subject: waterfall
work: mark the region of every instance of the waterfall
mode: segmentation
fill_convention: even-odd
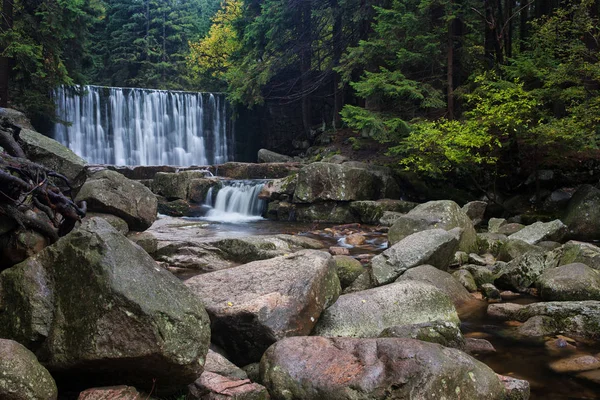
[[[54,93],[58,119],[70,124],[55,124],[54,138],[90,163],[95,164],[136,165],[170,165],[185,166],[223,163],[233,159],[233,139],[228,132],[232,132],[227,123],[227,105],[224,95],[220,94],[109,87],[86,86],[82,87],[59,87]]]
[[[258,220],[262,219],[262,215],[265,205],[265,201],[257,198],[264,184],[264,181],[226,181],[221,189],[219,189],[215,198],[212,187],[207,193],[205,205],[211,207],[204,218],[209,221],[228,222],[245,222]]]

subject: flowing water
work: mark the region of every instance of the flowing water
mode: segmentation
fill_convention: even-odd
[[[206,197],[205,204],[209,208],[206,214],[202,219],[207,221],[235,223],[255,221],[263,219],[262,215],[266,204],[264,200],[259,200],[258,195],[263,187],[264,181],[253,181],[223,181],[223,186],[219,189],[212,187],[209,189]],[[216,196],[213,192],[217,190]]]
[[[58,119],[70,124],[55,124],[54,138],[90,163],[95,164],[130,165],[174,165],[181,166],[219,164],[233,160],[233,141],[232,128],[228,126],[227,105],[223,94],[183,92],[143,89],[89,86],[77,87],[59,87],[54,93]]]

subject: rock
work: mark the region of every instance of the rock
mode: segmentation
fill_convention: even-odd
[[[545,349],[553,356],[557,356],[574,353],[578,348],[565,339],[563,338],[557,338],[549,340],[544,343]]]
[[[471,220],[475,226],[479,225],[483,220],[484,216],[487,206],[487,202],[483,201],[473,201],[463,205],[462,209],[465,213]]]
[[[232,363],[223,356],[216,352],[211,349],[209,349],[206,357],[206,361],[204,365],[204,372],[211,372],[222,376],[231,378],[236,379],[248,379],[248,376],[246,372]]]
[[[538,246],[532,245],[521,240],[514,239],[510,239],[501,245],[497,256],[497,260],[502,261],[508,262],[525,254],[532,251],[543,252],[543,249],[539,248]]]
[[[157,378],[157,386],[163,393],[192,381],[201,373],[210,338],[208,317],[201,302],[173,275],[157,266],[147,253],[120,234],[103,219],[94,218],[34,256],[0,274],[0,332],[0,336],[17,340],[34,350],[44,365],[57,377],[68,377],[69,381],[96,386],[115,384],[129,384],[149,391],[152,387],[152,380]]]
[[[190,180],[187,188],[187,195],[186,199],[191,203],[198,204],[204,204],[206,200],[209,190],[214,188],[219,189],[222,187],[222,181],[217,178],[211,177],[207,178],[199,178]]]
[[[379,221],[379,224],[385,226],[391,226],[402,217],[406,214],[403,213],[390,211],[384,211],[382,216]]]
[[[494,353],[497,351],[492,344],[488,341],[484,339],[476,338],[465,338],[465,351],[470,354],[476,354],[481,355]]]
[[[550,170],[539,170],[533,173],[529,176],[525,182],[525,185],[533,185],[537,183],[542,184],[551,184],[555,177],[554,171]]]
[[[386,328],[378,337],[408,338],[415,339],[427,342],[439,344],[446,347],[451,347],[463,350],[465,346],[465,340],[456,324],[448,322],[436,321],[411,325],[397,326]]]
[[[161,214],[174,217],[178,217],[189,216],[191,210],[191,206],[186,200],[180,199],[168,201],[162,196],[158,198],[157,212]]]
[[[509,303],[488,305],[488,316],[504,320],[515,320],[526,323],[519,328],[520,334],[531,336],[543,336],[560,334],[579,336],[584,338],[595,339],[600,338],[600,301],[587,301],[544,302],[535,303],[524,306]],[[529,329],[536,324],[541,328],[534,330]]]
[[[340,281],[341,287],[343,289],[351,285],[361,274],[365,272],[365,269],[359,261],[352,257],[347,256],[343,255],[334,255],[333,259],[334,259],[336,266],[336,271]]]
[[[469,256],[467,253],[460,251],[455,252],[453,263],[452,261],[451,266],[461,266],[464,264],[468,263]]]
[[[154,177],[152,184],[152,191],[157,194],[162,195],[170,201],[179,199],[188,200],[188,196],[191,184],[193,180],[204,179],[210,172],[206,170],[189,170],[174,173],[166,172],[158,172]]]
[[[217,240],[210,242],[210,245],[222,251],[226,256],[226,258],[240,263],[247,263],[253,261],[262,260],[284,255],[285,254],[300,250],[299,246],[290,246],[289,242],[276,236],[249,236],[243,237]]]
[[[462,267],[461,270],[465,270],[469,272],[472,276],[477,286],[480,287],[484,284],[489,283],[493,283],[495,279],[495,276],[488,266],[479,266],[470,264]]]
[[[343,294],[347,294],[367,290],[376,287],[372,281],[371,272],[368,268],[363,273],[356,278],[350,285],[343,290]]]
[[[557,257],[559,257],[559,266],[574,263],[582,263],[596,270],[600,271],[600,247],[593,245],[594,244],[575,241],[569,241],[563,245],[560,249],[557,250]]]
[[[381,285],[394,281],[396,278],[407,270],[423,264],[429,264],[439,269],[446,270],[454,254],[458,248],[458,242],[457,237],[450,232],[440,229],[433,229],[426,231],[419,232],[405,238],[388,249],[381,254],[372,259],[372,274],[373,280],[376,285]]]
[[[353,233],[355,234],[348,235],[345,239],[346,244],[353,246],[359,246],[363,244],[365,244],[364,243],[366,239],[364,235],[360,233]]]
[[[542,249],[548,251],[554,250],[560,247],[561,247],[561,243],[552,241],[542,241],[536,244]]]
[[[508,376],[497,375],[503,384],[505,388],[505,400],[528,400],[530,396],[530,386],[529,382],[525,380],[521,380]]]
[[[510,291],[502,291],[501,293],[500,291],[500,295],[502,299],[502,300],[507,301],[516,299],[522,296],[521,295],[521,294]]]
[[[265,354],[261,362],[261,373],[263,382],[275,399],[299,400],[368,399],[429,399],[435,392],[436,398],[455,399],[458,393],[463,399],[505,399],[505,388],[493,371],[482,363],[458,350],[412,339],[394,338],[360,339],[348,338],[299,337],[285,339],[272,346]]]
[[[506,219],[502,218],[490,218],[488,222],[488,232],[493,233],[498,233],[499,228],[507,224],[507,223]]]
[[[596,369],[596,370],[587,371],[579,373],[575,375],[578,378],[586,380],[597,385],[600,384],[600,369]]]
[[[550,213],[556,213],[557,211],[564,210],[573,196],[573,192],[562,189],[553,191],[544,201],[543,204],[543,211]]]
[[[336,303],[324,311],[315,328],[313,334],[321,336],[366,337],[377,337],[384,329],[398,325],[410,325],[434,321],[458,323],[458,318],[455,307],[445,293],[427,283],[416,281],[403,281],[360,292],[345,294],[339,297]]]
[[[324,309],[335,301],[341,291],[333,259],[327,253],[313,250],[303,250],[292,255],[254,262],[237,267],[197,276],[187,280],[185,284],[204,301],[208,312],[211,317],[213,341],[225,349],[235,363],[243,365],[258,360],[266,349],[274,342],[288,336],[308,335]]]
[[[600,225],[596,222],[600,220],[600,190],[590,185],[582,185],[573,195],[564,214],[562,220],[568,228],[567,238],[584,241],[592,241],[597,240],[600,236]]]
[[[417,203],[402,200],[398,200],[382,199],[384,200],[370,201],[355,201],[350,204],[350,210],[358,216],[360,222],[367,224],[378,224],[386,211],[391,212],[404,213],[408,212],[418,205]]]
[[[205,243],[198,243],[186,241],[176,241],[164,245],[153,254],[154,258],[167,268],[187,269],[194,270],[204,273],[211,272],[231,267],[235,264],[230,261],[226,260],[226,254],[217,248]]]
[[[581,263],[574,263],[546,270],[537,281],[537,285],[540,297],[546,301],[600,300],[600,271],[597,271]]]
[[[495,233],[477,233],[477,243],[478,253],[488,253],[497,256],[499,253],[502,247],[507,241],[508,239],[506,235]]]
[[[329,253],[335,256],[349,256],[350,253],[348,248],[344,247],[333,246],[329,248]]]
[[[428,229],[438,229],[451,230],[455,228],[461,228],[462,230],[460,238],[459,249],[468,253],[476,250],[476,232],[470,219],[455,202],[448,200],[442,200],[440,201],[431,201],[417,206],[404,216],[398,219],[391,227],[388,236],[390,244],[394,244],[406,237],[416,232]]]
[[[149,254],[151,255],[157,252],[158,248],[158,240],[152,233],[148,232],[133,232],[127,235],[128,239],[139,246],[143,249]]]
[[[486,284],[481,285],[481,290],[484,297],[485,298],[489,300],[487,301],[493,301],[498,302],[502,300],[500,293],[500,292],[493,284],[489,283],[484,283]]]
[[[329,201],[329,202],[309,204],[295,204],[295,219],[300,222],[317,222],[341,224],[356,222],[358,221],[355,215],[350,211],[349,207],[346,203]],[[282,213],[280,209],[278,213]]]
[[[323,201],[328,201],[332,200],[339,201],[370,200],[375,198],[377,185],[376,180],[372,174],[363,169],[349,167],[344,164],[343,165],[317,162],[308,165],[301,169],[298,174],[298,181],[294,196],[293,201],[297,203],[312,203],[318,200]]]
[[[430,265],[422,265],[408,270],[397,279],[396,282],[400,282],[406,280],[415,280],[428,283],[439,289],[449,297],[457,308],[472,300],[472,299],[468,292],[453,276]]]
[[[83,186],[77,196],[76,201],[87,201],[88,211],[94,211],[116,215],[126,221],[131,231],[142,231],[150,227],[156,219],[157,211],[157,200],[154,194],[142,184],[128,179],[116,172],[107,170],[103,170],[92,175]]]
[[[13,231],[6,234],[2,237],[0,237],[0,255],[2,256],[2,260],[0,263],[0,270],[6,268],[23,261],[28,258],[42,251],[49,243],[49,239],[35,231],[19,227]]]
[[[283,163],[292,161],[293,159],[292,157],[274,152],[266,149],[260,149],[258,152],[258,163]]]
[[[261,383],[260,374],[260,364],[259,362],[255,362],[247,365],[242,368],[247,374],[249,379],[253,382]]]
[[[78,400],[138,400],[144,398],[134,387],[121,385],[123,386],[119,386],[96,388],[91,388],[84,391],[79,394]]]
[[[536,244],[540,242],[549,240],[554,241],[561,241],[567,232],[567,227],[559,220],[555,220],[547,223],[537,222],[528,226],[509,236],[509,239],[513,239],[521,240],[529,244]]]
[[[33,353],[20,344],[14,341],[5,339],[0,339],[0,398],[8,400],[57,400],[57,388],[53,378],[47,370],[38,361]]]
[[[536,251],[532,251],[514,259],[499,269],[496,275],[495,283],[499,288],[517,291],[518,292],[524,292],[535,283],[546,269],[554,267],[555,263],[547,258],[545,254]]]
[[[297,182],[297,174],[289,176],[285,178],[277,179],[266,182],[263,186],[258,196],[259,199],[268,200],[273,200],[288,199],[292,197],[296,188]]]
[[[86,162],[69,149],[56,141],[35,131],[27,129],[23,129],[20,133],[19,138],[19,143],[23,149],[29,161],[35,162],[63,175],[69,179],[75,195],[84,182],[87,175],[85,168]],[[64,182],[59,182],[60,187]]]
[[[600,369],[600,360],[594,356],[588,355],[576,355],[566,358],[560,359],[556,361],[550,363],[550,369],[557,373],[571,373],[587,371],[591,370]]]
[[[0,107],[0,117],[5,119],[11,124],[24,129],[30,130],[34,130],[33,126],[25,114],[19,111],[13,109]]]
[[[518,223],[507,223],[498,228],[498,232],[497,233],[505,235],[510,236],[517,233],[526,227],[525,226],[525,225]]]
[[[275,179],[284,178],[300,170],[304,165],[300,163],[293,163],[289,162],[283,163],[262,163],[264,164],[254,163],[229,162],[227,163],[209,167],[212,173],[216,176],[224,177],[234,179]]]
[[[495,263],[495,259],[489,254],[484,255],[486,256],[481,256],[475,253],[472,253],[468,255],[468,263],[478,265],[485,266],[494,265]]]
[[[256,383],[253,383],[246,379],[241,380],[223,376],[210,372],[204,372],[193,384],[189,386],[189,398],[201,400],[267,400],[270,398],[266,388]]]
[[[472,275],[469,271],[462,269],[454,272],[452,275],[467,291],[472,292],[477,292],[477,286],[474,279]]]
[[[124,235],[128,235],[129,229],[128,224],[122,219],[114,215],[110,214],[91,212],[87,212],[85,219],[95,218],[96,217],[101,218],[105,220],[114,228],[120,233]]]

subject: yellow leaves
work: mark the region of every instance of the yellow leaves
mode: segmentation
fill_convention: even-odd
[[[188,65],[192,70],[202,74],[209,72],[214,78],[223,78],[225,73],[231,66],[230,56],[239,49],[241,45],[236,31],[233,25],[235,21],[241,17],[242,11],[242,2],[239,0],[225,0],[221,8],[212,19],[212,24],[206,37],[197,42],[189,42],[190,53],[187,59]]]

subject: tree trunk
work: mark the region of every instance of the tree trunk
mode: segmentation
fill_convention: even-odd
[[[452,18],[448,23],[448,31],[447,54],[447,107],[448,119],[454,119],[454,112],[455,114],[454,105],[454,29],[455,22]],[[453,13],[452,6],[453,8],[453,1],[451,0],[449,1],[450,13]]]
[[[10,60],[6,57],[0,57],[0,107],[8,107],[9,87],[10,65]],[[13,0],[3,0],[2,15],[2,31],[5,32],[12,28],[13,18]],[[4,52],[4,48],[2,48],[0,52]]]
[[[311,124],[311,120],[309,88],[309,84],[311,64],[311,36],[311,0],[301,0],[300,15],[300,29],[298,33],[298,37],[300,41],[301,75],[302,109],[302,116],[304,131],[307,137],[309,136]]]
[[[334,15],[334,22],[332,35],[333,55],[333,66],[335,67],[339,66],[339,62],[343,52],[342,29],[342,11],[337,0],[332,0],[332,8]],[[340,113],[343,103],[343,89],[339,87],[341,82],[340,73],[333,71],[333,85],[334,103],[332,121],[333,128],[336,129],[341,126],[341,118]]]

